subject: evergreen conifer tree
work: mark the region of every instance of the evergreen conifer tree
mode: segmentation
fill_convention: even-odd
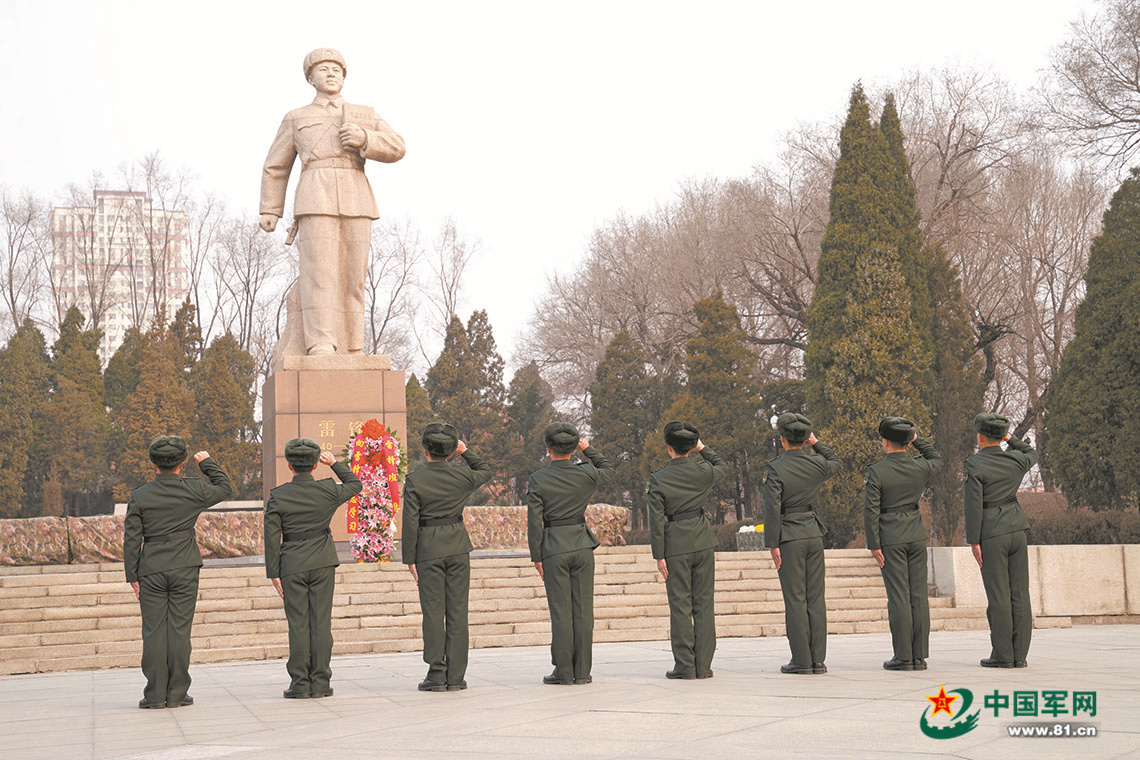
[[[6,347],[0,351],[0,518],[39,515],[45,471],[42,460],[46,452],[40,437],[44,432],[43,416],[50,393],[50,365],[43,335],[30,319],[26,319],[13,335]]]
[[[692,308],[699,321],[698,332],[686,342],[685,366],[686,384],[659,422],[659,432],[669,420],[689,420],[700,430],[703,442],[711,447],[732,466],[732,475],[714,490],[714,499],[733,508],[737,522],[758,513],[758,486],[754,478],[755,464],[767,424],[760,413],[761,400],[752,373],[757,360],[742,329],[736,308],[725,301],[719,290],[715,295],[697,302]],[[645,441],[648,469],[657,469],[666,462],[665,446],[659,435],[655,434]]]
[[[846,468],[830,482],[819,510],[831,530],[829,544],[844,547],[857,535],[861,519],[863,469],[881,456],[876,432],[878,420],[885,415],[909,416],[923,430],[930,430],[930,409],[935,390],[929,265],[924,257],[917,212],[893,100],[888,97],[878,126],[872,123],[863,89],[857,85],[852,93],[848,115],[840,137],[840,154],[832,184],[829,222],[822,242],[817,282],[808,316],[810,335],[805,357],[807,407],[821,439],[835,447]]]
[[[126,400],[115,422],[124,439],[124,448],[117,462],[114,492],[117,500],[125,501],[134,488],[152,479],[155,471],[148,458],[148,445],[158,435],[178,435],[184,437],[190,446],[194,446],[193,429],[194,398],[181,367],[177,348],[165,327],[157,327],[146,335],[141,351],[138,385]]]
[[[1086,297],[1076,311],[1074,336],[1065,349],[1058,373],[1050,389],[1045,448],[1054,474],[1071,506],[1096,509],[1136,509],[1140,500],[1140,169],[1134,169],[1114,195],[1104,216],[1102,233],[1093,241],[1085,277]]]
[[[258,498],[261,492],[261,465],[260,446],[254,439],[255,432],[253,379],[255,375],[255,361],[229,332],[213,341],[190,372],[188,381],[194,396],[194,449],[208,450],[232,479],[237,498]],[[172,334],[174,339],[172,349],[176,356],[183,350],[179,340]]]
[[[66,513],[70,515],[90,514],[110,507],[110,486],[113,479],[109,464],[110,423],[104,403],[104,387],[98,352],[102,333],[99,329],[83,330],[85,318],[74,305],[65,315],[57,341],[53,345],[51,374],[53,393],[45,409],[46,436],[51,454],[50,469],[56,474]]]
[[[646,482],[643,459],[648,440],[653,437],[663,410],[664,395],[662,381],[650,371],[648,358],[642,348],[634,342],[628,332],[622,331],[615,335],[608,345],[603,359],[597,366],[594,383],[590,386],[592,442],[614,463],[617,472],[613,481],[599,489],[598,498],[613,504],[629,507],[634,513],[632,523],[641,528],[648,528],[648,516],[646,512]]]
[[[507,426],[513,445],[505,469],[512,484],[512,501],[516,504],[525,504],[527,483],[531,473],[543,466],[546,450],[543,433],[546,426],[556,418],[553,403],[554,395],[550,384],[543,379],[536,363],[532,361],[520,368],[513,377],[507,392]]]
[[[405,390],[406,404],[406,429],[405,433],[407,443],[404,455],[407,463],[406,472],[412,472],[426,464],[421,443],[422,430],[431,422],[437,421],[432,411],[428,395],[413,372],[407,381]]]

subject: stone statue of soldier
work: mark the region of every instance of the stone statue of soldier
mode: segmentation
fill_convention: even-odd
[[[299,277],[293,293],[289,295],[287,331],[273,353],[279,355],[361,354],[364,343],[364,280],[371,237],[371,223],[379,213],[363,167],[367,159],[390,163],[405,156],[404,140],[369,107],[349,104],[340,95],[347,69],[343,56],[335,49],[321,48],[308,53],[303,62],[305,77],[317,92],[312,103],[287,113],[269,150],[263,169],[260,198],[260,228],[271,233],[284,213],[286,189],[295,160],[300,159],[301,170],[294,197],[294,226],[290,229],[287,244],[296,239],[299,255]]]

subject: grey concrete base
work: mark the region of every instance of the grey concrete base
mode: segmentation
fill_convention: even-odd
[[[1140,758],[1140,725],[1134,710],[1140,699],[1140,626],[1091,626],[1035,632],[1027,669],[987,670],[977,664],[989,651],[986,631],[934,632],[927,672],[887,672],[880,665],[890,654],[890,638],[879,633],[830,637],[827,676],[789,676],[777,672],[789,653],[783,638],[721,640],[710,680],[666,680],[663,674],[672,664],[667,642],[601,644],[594,647],[594,684],[579,686],[545,686],[540,679],[551,670],[547,647],[473,650],[466,692],[422,693],[414,687],[426,671],[418,653],[333,657],[335,697],[319,700],[284,700],[280,693],[288,684],[283,661],[192,666],[194,706],[171,710],[137,710],[144,679],[136,669],[0,677],[0,742],[5,760],[86,759],[310,758],[638,758],[909,758],[938,755],[965,758]],[[957,739],[930,740],[919,731],[919,717],[942,686],[971,689],[980,708],[986,693],[1053,690],[1097,692],[1098,715],[1073,720],[1099,726],[1097,738],[1024,739],[1008,737],[1009,711],[997,718],[983,708],[978,728]],[[1066,722],[1069,716],[1017,722]]]

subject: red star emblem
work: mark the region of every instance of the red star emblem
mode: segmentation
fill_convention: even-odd
[[[935,696],[927,696],[926,698],[932,702],[935,707],[930,717],[936,716],[939,712],[944,711],[952,718],[953,714],[950,708],[950,704],[959,697],[955,696],[948,696],[945,691],[944,685],[941,685],[939,694]]]

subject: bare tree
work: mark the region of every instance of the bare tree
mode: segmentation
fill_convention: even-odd
[[[213,280],[209,262],[215,255],[228,221],[224,202],[212,193],[202,196],[192,197],[187,201],[185,209],[188,218],[186,252],[189,297],[195,308],[204,344],[209,344],[220,315],[219,308],[220,294],[217,282]]]
[[[1087,155],[1105,157],[1118,167],[1127,166],[1140,150],[1140,0],[1104,0],[1101,11],[1092,17],[1084,14],[1070,26],[1071,37],[1051,53],[1051,73],[1040,90],[1048,120],[1053,128],[1066,136]]]
[[[0,296],[7,314],[1,334],[7,335],[9,324],[14,331],[30,316],[39,302],[49,273],[47,269],[50,249],[50,218],[46,204],[27,191],[17,194],[0,187],[0,233],[4,249],[0,253]]]
[[[270,339],[267,325],[271,323],[270,314],[277,308],[282,291],[274,286],[281,278],[286,260],[281,244],[275,238],[262,234],[256,223],[236,218],[231,219],[221,235],[220,244],[209,262],[220,292],[218,307],[219,328],[234,335],[242,349],[251,353],[261,364],[261,358],[253,350],[265,350],[267,360],[275,335]]]
[[[365,285],[365,325],[366,353],[386,353],[392,355],[397,364],[404,367],[412,359],[411,352],[414,341],[412,329],[413,307],[412,294],[418,285],[418,270],[425,255],[419,231],[410,220],[374,226]]]

